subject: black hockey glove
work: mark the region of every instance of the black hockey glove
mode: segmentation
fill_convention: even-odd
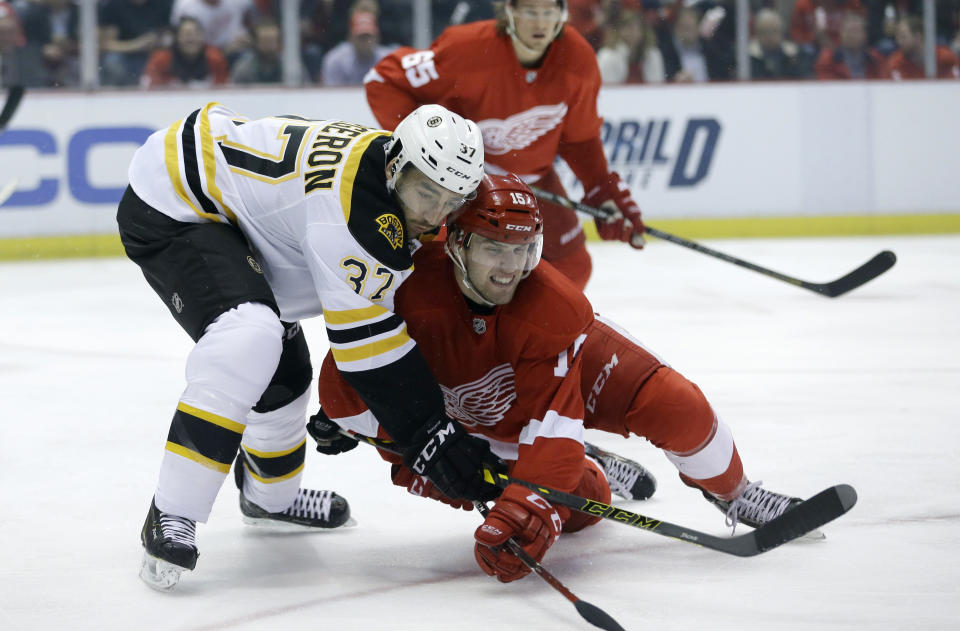
[[[506,465],[491,453],[488,442],[467,433],[458,422],[443,414],[430,421],[418,430],[404,454],[404,464],[416,473],[425,476],[444,494],[451,498],[488,501],[500,496],[500,488],[484,481],[482,469],[484,465],[497,471],[506,472]]]
[[[357,440],[341,433],[341,427],[329,419],[322,409],[309,419],[307,426],[307,431],[317,444],[316,448],[318,452],[328,455],[336,455],[354,449],[358,444]]]

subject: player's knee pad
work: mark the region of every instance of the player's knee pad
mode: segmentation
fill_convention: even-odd
[[[646,438],[657,447],[672,452],[686,452],[694,449],[705,442],[714,430],[715,422],[715,413],[698,386],[668,366],[661,366],[645,383],[638,397],[640,405],[633,408],[628,415],[627,425],[631,432]]]
[[[291,323],[283,323],[284,328],[282,352],[276,369],[268,385],[254,408],[254,412],[263,413],[281,408],[298,399],[309,387],[312,380],[312,366],[309,350],[303,330],[298,321]]]
[[[211,399],[211,404],[232,409],[227,417],[242,422],[248,412],[263,394],[277,368],[281,356],[283,327],[279,319],[270,307],[260,303],[244,303],[220,315],[205,331],[188,357],[186,368],[187,388],[183,397],[199,403],[202,409],[207,409],[206,399]]]
[[[574,491],[574,495],[609,504],[612,497],[610,487],[605,475],[596,463],[590,458],[585,458],[583,473],[579,484]],[[567,533],[576,532],[600,521],[602,517],[589,515],[572,511],[570,516],[564,523],[562,532]]]

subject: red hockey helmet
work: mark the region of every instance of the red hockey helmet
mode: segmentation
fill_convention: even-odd
[[[447,220],[448,235],[446,245],[448,254],[460,270],[469,288],[487,303],[494,304],[480,292],[482,283],[471,283],[470,273],[471,263],[487,268],[512,269],[519,273],[519,278],[525,278],[540,261],[543,236],[543,222],[536,199],[526,184],[515,175],[488,175],[482,178],[474,198],[458,211],[450,215]]]

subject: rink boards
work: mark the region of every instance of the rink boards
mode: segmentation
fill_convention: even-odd
[[[960,232],[960,211],[951,152],[960,144],[960,120],[953,114],[960,103],[960,82],[921,81],[908,83],[798,83],[680,86],[615,86],[603,88],[599,102],[605,148],[612,166],[629,182],[651,225],[691,237],[818,235]],[[292,113],[309,117],[337,118],[375,125],[361,89],[314,88],[155,92],[28,92],[9,127],[0,136],[0,187],[16,178],[16,190],[0,208],[0,259],[119,253],[114,218],[116,203],[126,184],[126,167],[135,149],[150,134],[212,99],[250,117]],[[559,170],[574,199],[582,194],[572,174],[561,164]]]

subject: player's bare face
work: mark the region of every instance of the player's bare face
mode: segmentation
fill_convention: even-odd
[[[404,213],[409,238],[414,238],[423,233],[428,232],[438,227],[450,213],[458,209],[465,201],[464,197],[448,190],[432,181],[415,168],[405,170],[397,184],[396,192]]]
[[[464,263],[469,281],[475,291],[489,302],[500,305],[510,303],[528,264],[531,244],[512,244],[496,241],[474,234],[471,238],[468,246],[464,251]]]
[[[517,38],[527,47],[541,54],[546,51],[553,39],[562,13],[560,8],[555,0],[518,0],[513,9],[515,34]]]

